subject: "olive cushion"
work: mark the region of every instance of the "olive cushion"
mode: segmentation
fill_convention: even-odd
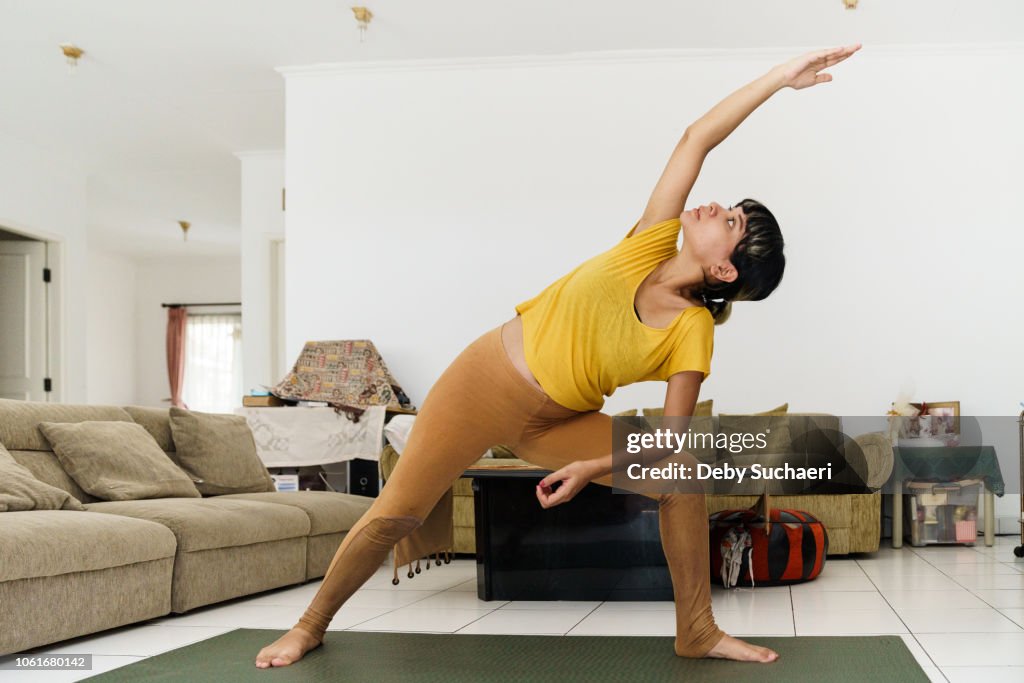
[[[171,407],[170,412],[170,423],[177,459],[181,467],[193,478],[200,493],[206,496],[239,493],[272,492],[276,490],[268,471],[258,456],[252,433],[244,416],[202,413]]]
[[[53,450],[64,469],[84,491],[101,500],[116,501],[174,497],[199,497],[200,493],[186,474],[174,464],[149,433],[141,426],[132,422],[100,421],[86,421],[74,423],[40,422],[39,429],[52,446]]]
[[[68,492],[40,481],[26,468],[19,464],[10,454],[2,444],[0,444],[0,511],[57,510],[62,509],[80,511],[84,509],[79,501]]]

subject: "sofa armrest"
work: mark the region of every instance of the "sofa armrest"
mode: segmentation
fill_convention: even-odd
[[[894,454],[891,442],[887,435],[881,432],[873,432],[859,435],[854,438],[854,442],[862,449],[868,469],[866,484],[874,489],[880,489],[890,477],[894,464]]]

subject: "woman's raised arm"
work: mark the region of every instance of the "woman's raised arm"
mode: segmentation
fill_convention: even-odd
[[[807,53],[776,66],[760,77],[729,95],[686,129],[653,191],[636,232],[667,219],[678,217],[697,178],[706,155],[738,127],[752,112],[772,95],[783,88],[801,89],[832,80],[830,74],[819,72],[848,58],[862,46],[858,44]]]

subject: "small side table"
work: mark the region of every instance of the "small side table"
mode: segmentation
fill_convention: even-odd
[[[894,448],[894,466],[891,480],[895,488],[891,495],[893,508],[892,537],[892,548],[901,548],[903,543],[903,486],[905,481],[924,481],[940,483],[976,478],[984,481],[984,537],[986,546],[993,546],[995,533],[994,496],[1004,494],[1005,487],[995,450],[992,446],[961,446],[947,447]]]
[[[672,601],[673,588],[659,533],[658,502],[636,493],[617,494],[609,487],[591,483],[578,492],[571,504],[545,509],[537,505],[535,483],[551,471],[524,463],[523,467],[486,467],[466,469],[464,476],[473,477],[478,599],[485,600]]]

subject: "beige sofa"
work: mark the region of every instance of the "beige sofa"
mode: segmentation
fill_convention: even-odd
[[[300,583],[322,576],[342,539],[371,503],[371,498],[331,492],[249,493],[196,498],[169,498],[108,502],[91,497],[66,473],[37,426],[41,422],[134,421],[142,425],[174,462],[174,447],[167,409],[69,405],[0,400],[0,443],[39,480],[69,492],[85,505],[86,511],[38,510],[0,513],[0,656],[74,637],[270,589]]]
[[[824,523],[829,533],[829,556],[878,551],[881,528],[881,493],[876,493],[832,495],[776,495],[771,497],[772,508],[796,509],[808,512]],[[476,553],[474,500],[471,478],[460,478],[453,486],[454,553]],[[865,481],[875,488],[880,488],[891,472],[893,464],[893,451],[887,438],[881,433],[858,435],[854,440],[864,454],[866,469],[862,474]],[[757,502],[757,496],[712,494],[706,497],[708,514],[728,509],[749,508]],[[824,413],[787,413],[787,417],[795,421],[812,419],[815,425],[836,432],[841,432],[841,418]],[[482,459],[473,464],[472,468],[485,467],[529,466],[525,461],[503,458],[501,449],[495,449],[495,459]],[[390,447],[386,447],[381,459],[381,468],[385,479],[399,456]]]

